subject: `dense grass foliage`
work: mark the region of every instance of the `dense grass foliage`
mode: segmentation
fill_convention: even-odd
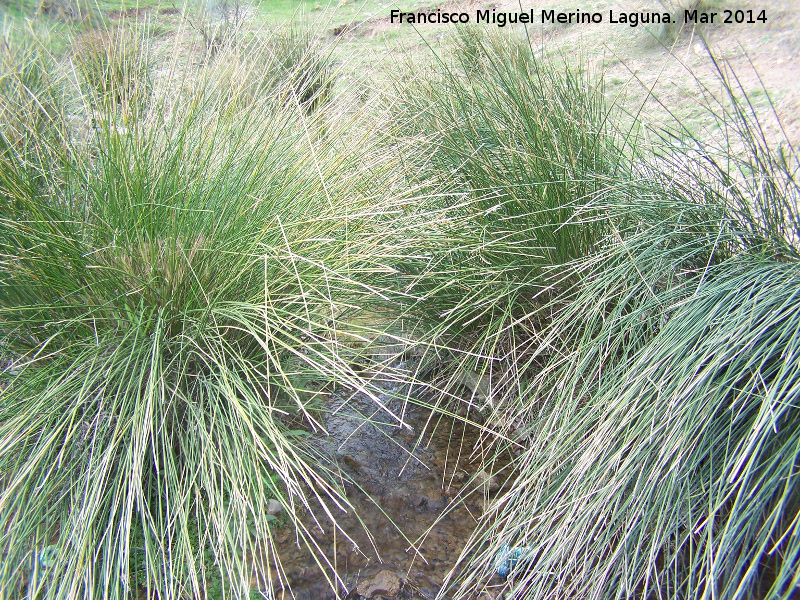
[[[472,56],[465,66],[472,78],[433,80],[423,94],[410,92],[430,103],[427,115],[447,114],[448,118],[429,119],[431,143],[439,152],[462,159],[430,163],[446,177],[458,174],[462,163],[476,204],[485,210],[474,218],[481,228],[462,229],[461,247],[473,251],[458,255],[451,244],[441,251],[452,262],[446,276],[432,269],[428,274],[437,285],[417,308],[449,317],[437,331],[457,334],[450,342],[468,356],[461,365],[488,364],[492,422],[500,435],[524,452],[506,472],[510,486],[494,503],[463,555],[466,569],[452,587],[457,597],[469,597],[489,580],[506,545],[525,549],[505,585],[515,598],[620,597],[710,598],[791,597],[797,584],[798,521],[796,404],[798,376],[797,342],[800,282],[797,267],[797,157],[771,148],[749,106],[728,82],[729,97],[715,105],[727,135],[720,146],[687,137],[684,130],[657,139],[648,149],[607,122],[615,117],[592,85],[572,86],[574,74],[546,65],[538,67],[572,95],[548,88],[541,98],[507,92],[541,86],[542,77],[508,78],[519,50],[502,50],[505,61]],[[466,329],[462,313],[441,311],[443,290],[463,284],[472,313]],[[523,116],[540,111],[554,121],[527,128]],[[468,276],[482,272],[497,292],[490,295]],[[612,149],[589,156],[584,140],[600,131],[604,135],[588,147]],[[550,211],[542,210],[544,188],[558,195]],[[490,218],[482,204],[496,196],[515,202],[498,202]],[[551,243],[536,255],[531,246],[540,236]],[[589,97],[598,104],[595,114],[580,110]],[[530,243],[511,247],[516,235],[527,235]],[[487,257],[495,247],[505,251],[495,263]],[[553,139],[553,148],[541,147],[541,139]]]
[[[144,108],[152,89],[152,74],[151,55],[146,34],[122,27],[115,28],[89,30],[75,40],[75,47],[73,64],[85,89],[85,96],[95,106],[107,112],[109,104],[117,107],[123,112],[126,119],[133,118]]]
[[[796,405],[798,374],[796,355],[798,281],[796,263],[739,253],[725,257],[739,232],[702,232],[716,224],[703,206],[652,201],[662,209],[655,226],[610,242],[607,250],[574,266],[589,276],[544,336],[547,345],[566,349],[557,357],[550,358],[525,390],[527,397],[540,400],[524,407],[529,425],[523,437],[525,447],[511,489],[498,499],[476,542],[476,576],[461,583],[465,592],[493,570],[493,558],[504,543],[528,547],[528,554],[508,583],[523,598],[582,595],[605,597],[791,597],[795,585],[798,500],[794,469],[797,450]],[[520,414],[517,405],[497,411],[500,422]],[[624,207],[627,215],[642,213],[641,204]]]
[[[450,383],[458,382],[460,371],[471,370],[481,377],[493,403],[523,402],[518,381],[538,366],[537,332],[548,323],[547,308],[574,284],[577,278],[553,278],[550,271],[588,254],[607,233],[609,224],[593,207],[599,199],[624,195],[633,183],[636,151],[616,128],[603,94],[602,81],[577,65],[535,59],[526,40],[485,36],[477,29],[466,29],[458,37],[458,52],[450,63],[441,62],[438,71],[403,91],[404,132],[413,132],[413,137],[400,139],[418,182],[433,190],[420,210],[424,230],[407,261],[398,267],[414,297],[403,302],[407,320],[421,323],[422,336],[453,357],[448,370]],[[403,231],[407,243],[416,238]]]
[[[63,150],[63,143],[66,133],[64,125],[64,99],[59,89],[58,78],[54,73],[54,58],[46,51],[45,41],[31,30],[22,35],[15,35],[8,27],[3,33],[2,45],[0,49],[0,122],[4,124],[0,132],[0,152],[7,156],[14,155],[17,168],[32,171],[40,170],[43,165],[47,168]]]
[[[784,359],[796,353],[798,270],[793,266],[756,262],[732,263],[708,273],[710,281],[681,305],[646,345],[617,364],[611,363],[584,397],[574,387],[553,394],[531,437],[513,497],[504,498],[498,537],[530,547],[526,565],[520,568],[512,584],[525,597],[583,594],[611,597],[656,594],[665,597],[790,597],[796,583],[798,495],[793,472],[799,440],[792,399],[797,395],[798,364]],[[558,572],[559,577],[543,577],[543,572]]]
[[[275,56],[274,63],[273,85],[280,88],[287,101],[297,102],[310,113],[331,101],[335,77],[335,70],[329,50],[321,48],[317,39],[309,32],[290,28],[276,31],[269,40]]]
[[[341,155],[342,138],[327,128],[327,138],[300,107],[270,98],[242,105],[212,66],[202,66],[184,81],[192,85],[166,89],[140,117],[119,126],[121,95],[95,106],[92,136],[62,159],[61,166],[30,177],[18,153],[7,147],[0,164],[3,200],[0,222],[0,327],[3,353],[14,367],[4,372],[0,422],[2,588],[7,594],[59,598],[93,597],[126,598],[140,587],[159,598],[203,597],[212,582],[237,597],[247,596],[253,580],[262,589],[272,589],[280,575],[265,503],[275,497],[287,507],[289,520],[308,508],[325,520],[348,503],[326,471],[325,460],[302,442],[306,433],[284,423],[305,421],[309,431],[321,425],[311,408],[314,396],[329,382],[370,392],[371,387],[354,373],[335,334],[338,321],[356,307],[368,307],[375,292],[357,282],[360,273],[385,271],[374,229],[382,218],[373,183],[357,154]],[[299,523],[299,542],[316,544]],[[25,139],[38,140],[35,121]],[[111,86],[127,86],[113,77],[102,81]]]

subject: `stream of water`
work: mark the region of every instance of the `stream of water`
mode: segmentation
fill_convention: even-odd
[[[345,396],[331,395],[327,402],[324,423],[327,434],[315,434],[311,443],[333,458],[340,469],[356,484],[346,485],[347,495],[355,510],[337,515],[337,520],[350,540],[328,527],[325,531],[312,521],[308,523],[316,542],[338,572],[340,597],[370,597],[434,598],[439,592],[444,579],[456,561],[483,510],[484,495],[475,491],[464,500],[462,488],[473,478],[481,463],[472,453],[478,440],[477,429],[456,419],[431,416],[431,411],[398,399],[393,388],[379,398],[393,414],[402,416],[408,427],[402,426],[363,392]],[[277,533],[277,546],[286,580],[286,598],[293,597],[299,600],[319,600],[337,597],[306,547],[296,543],[293,527],[285,526]]]

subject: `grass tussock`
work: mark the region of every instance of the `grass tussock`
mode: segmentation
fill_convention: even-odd
[[[300,105],[308,112],[313,112],[331,101],[336,74],[335,66],[330,55],[330,49],[323,48],[318,40],[308,31],[298,30],[291,28],[274,33],[271,44],[275,59],[275,67],[272,77],[275,86],[280,89],[287,102],[291,101]]]
[[[147,116],[118,128],[115,102],[97,104],[100,125],[85,146],[73,148],[62,170],[48,171],[33,187],[16,154],[7,151],[1,162],[3,203],[0,224],[2,350],[14,367],[5,371],[0,412],[0,470],[4,477],[0,500],[3,591],[34,597],[127,597],[138,592],[164,598],[203,597],[213,581],[223,594],[246,598],[252,585],[268,591],[287,583],[272,543],[274,518],[264,512],[268,499],[280,499],[291,521],[309,510],[325,523],[348,503],[326,466],[326,458],[303,442],[307,432],[322,426],[309,404],[328,383],[369,392],[373,388],[353,371],[336,334],[337,323],[356,307],[368,307],[375,290],[359,282],[359,273],[385,271],[373,232],[382,210],[369,200],[376,192],[355,156],[342,156],[332,131],[324,141],[308,134],[315,126],[300,108],[268,99],[250,105],[229,104],[208,64],[193,76],[194,87],[179,98],[157,93]],[[126,70],[119,81],[100,54],[96,92],[127,95]],[[298,540],[315,550],[322,568],[331,571],[315,542],[298,520]]]
[[[140,32],[124,27],[92,29],[83,33],[75,43],[73,63],[84,89],[85,94],[94,108],[100,107],[106,111],[111,107],[118,107],[127,120],[130,116],[143,110],[152,90],[152,60],[145,31]]]
[[[7,158],[14,157],[16,168],[27,171],[29,177],[34,177],[33,173],[50,167],[63,149],[66,130],[64,123],[64,97],[61,91],[60,78],[54,67],[54,58],[46,50],[45,41],[31,31],[24,35],[17,35],[9,28],[4,31],[0,49],[0,121],[3,125],[0,135],[0,153]]]
[[[407,320],[419,319],[425,338],[456,353],[450,364],[451,383],[457,383],[463,370],[474,371],[491,391],[480,403],[522,402],[517,378],[531,368],[537,332],[549,318],[539,309],[570,287],[573,281],[553,281],[550,271],[592,252],[608,226],[593,207],[597,198],[617,195],[634,165],[625,155],[626,142],[613,128],[600,80],[584,69],[533,58],[527,41],[483,36],[476,30],[463,33],[475,51],[466,65],[460,58],[446,71],[422,81],[404,93],[404,129],[415,135],[400,140],[411,148],[405,158],[412,165],[417,183],[435,190],[421,210],[422,232],[410,258],[399,267],[413,300],[403,299]]]
[[[662,23],[656,26],[653,31],[655,41],[665,46],[671,46],[683,41],[691,41],[696,36],[703,38],[713,28],[721,24],[726,15],[723,11],[727,10],[731,11],[747,9],[745,5],[739,2],[727,3],[716,0],[658,0],[661,7],[665,13],[670,15],[671,23]],[[702,23],[702,13],[716,13],[713,23]],[[686,13],[698,15],[696,23],[686,19]],[[761,9],[753,11],[753,18],[760,17]]]
[[[440,284],[416,308],[446,317],[438,331],[455,334],[449,345],[460,348],[462,367],[484,363],[490,388],[489,421],[521,456],[507,472],[509,488],[497,498],[463,554],[464,569],[450,590],[458,597],[468,597],[493,577],[506,546],[524,548],[503,586],[517,598],[575,597],[791,597],[796,587],[798,500],[794,469],[797,454],[796,397],[800,364],[797,360],[797,156],[770,146],[747,98],[737,93],[736,81],[726,80],[729,95],[714,106],[725,133],[721,144],[691,138],[686,131],[669,132],[645,145],[632,129],[617,130],[613,110],[605,106],[594,85],[573,85],[575,74],[543,64],[532,77],[509,78],[510,64],[518,67],[517,49],[501,47],[505,61],[489,60],[467,81],[455,75],[432,81],[418,98],[426,98],[430,140],[441,154],[430,162],[444,176],[455,176],[463,163],[468,190],[453,194],[467,211],[491,199],[496,209],[474,217],[481,226],[461,238],[462,255],[448,245],[446,274],[425,272]],[[464,312],[441,312],[441,300],[472,272],[496,293],[462,294]],[[447,163],[439,158],[457,147],[464,150]],[[535,99],[530,80],[547,90]],[[512,245],[517,235],[526,235],[529,243]],[[543,240],[538,256],[524,256]],[[552,206],[538,191],[555,194]],[[596,111],[581,110],[590,99]]]

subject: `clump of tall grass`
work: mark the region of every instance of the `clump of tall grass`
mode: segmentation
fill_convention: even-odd
[[[798,585],[800,499],[796,466],[800,441],[795,400],[800,380],[797,315],[800,311],[798,256],[798,158],[790,151],[775,151],[748,103],[728,80],[729,95],[716,106],[723,134],[720,144],[693,138],[685,130],[644,147],[630,129],[616,130],[614,115],[591,85],[573,85],[574,73],[546,65],[526,69],[535,76],[512,79],[508,73],[521,65],[518,46],[480,64],[479,78],[467,81],[450,72],[411,97],[434,148],[428,165],[455,182],[439,201],[465,213],[457,232],[435,222],[428,257],[408,279],[423,299],[412,307],[444,322],[435,331],[451,335],[449,342],[461,353],[460,368],[488,363],[490,423],[523,454],[508,471],[508,488],[495,501],[463,555],[464,575],[450,587],[456,597],[470,597],[494,575],[504,548],[524,548],[504,585],[514,598],[595,597],[654,597],[791,598]],[[537,97],[532,81],[545,91]]]
[[[342,318],[373,301],[375,289],[359,282],[361,275],[387,272],[374,228],[383,210],[374,203],[374,178],[363,171],[356,153],[344,156],[332,131],[326,140],[311,139],[309,118],[296,106],[265,100],[247,105],[230,104],[210,65],[203,65],[174,98],[174,87],[161,93],[148,117],[126,131],[102,126],[88,149],[74,148],[64,171],[47,173],[35,191],[20,179],[19,156],[8,151],[0,159],[0,185],[5,198],[0,210],[0,344],[16,367],[4,373],[0,397],[0,507],[1,589],[14,596],[127,598],[138,593],[160,598],[203,597],[210,580],[222,583],[226,596],[247,597],[253,581],[267,594],[288,584],[272,543],[274,523],[264,508],[272,497],[281,501],[300,541],[313,549],[324,573],[333,570],[297,515],[308,509],[325,526],[336,526],[336,512],[348,504],[320,454],[302,442],[307,432],[287,423],[304,422],[307,431],[321,427],[307,403],[328,382],[369,392],[373,388],[354,372],[336,332]],[[113,122],[115,107],[113,102],[97,105],[100,122]],[[110,88],[103,66],[96,92],[124,93]]]
[[[470,29],[459,38],[469,44],[469,56],[457,56],[453,65],[442,64],[437,73],[402,91],[403,131],[412,134],[399,140],[410,148],[405,157],[419,185],[426,185],[430,196],[420,226],[427,229],[409,259],[398,268],[415,300],[407,303],[407,319],[420,318],[429,337],[458,350],[451,381],[458,381],[460,370],[474,370],[491,390],[492,403],[519,396],[515,375],[535,366],[527,356],[544,314],[537,309],[573,283],[569,281],[554,282],[549,270],[590,253],[607,229],[599,215],[592,223],[594,198],[617,194],[616,186],[633,167],[624,155],[625,141],[614,130],[600,80],[578,66],[534,59],[527,40],[489,36]]]
[[[3,126],[0,130],[0,152],[7,156],[16,155],[17,164],[30,175],[51,168],[56,156],[63,147],[64,131],[64,105],[61,81],[56,72],[53,57],[47,52],[44,41],[31,31],[16,35],[9,29],[4,30],[0,48],[0,120]]]
[[[743,233],[720,206],[710,211],[695,199],[683,203],[638,198],[612,212],[614,218],[638,217],[637,231],[626,231],[604,251],[574,266],[591,275],[543,338],[568,350],[556,360],[550,360],[525,391],[540,404],[530,412],[525,447],[511,490],[498,499],[472,550],[483,552],[473,560],[481,575],[460,582],[463,591],[492,574],[494,558],[504,543],[527,547],[527,555],[506,585],[521,598],[585,595],[601,597],[792,597],[797,584],[798,538],[795,528],[800,507],[795,467],[800,432],[796,426],[797,359],[798,270],[796,261],[776,260],[759,252],[743,252],[738,240]]]
[[[42,15],[75,24],[96,24],[104,22],[105,18],[98,4],[90,0],[43,0],[40,2],[35,2],[37,15]]]
[[[242,103],[259,102],[267,99],[289,106],[300,106],[308,116],[331,104],[337,74],[329,49],[324,48],[313,31],[284,27],[268,33],[261,31],[240,31],[233,39],[237,40],[216,63],[216,67],[237,99]]]
[[[292,24],[278,26],[269,31],[262,28],[250,28],[240,19],[229,20],[221,29],[212,35],[206,31],[206,26],[196,24],[189,18],[190,26],[201,33],[204,40],[203,62],[215,62],[218,72],[236,92],[242,101],[247,102],[275,98],[288,105],[300,105],[309,115],[331,103],[337,72],[332,55],[332,47],[328,47],[314,28],[299,28]]]
[[[481,33],[479,29],[472,27],[458,28],[455,39],[454,53],[460,67],[466,74],[470,74],[479,67],[479,63],[485,58],[484,49],[486,42],[485,38]]]
[[[127,27],[121,27],[91,29],[81,34],[75,44],[73,63],[79,77],[85,96],[94,107],[101,107],[106,113],[108,106],[119,108],[124,116],[139,114],[150,96],[152,88],[152,59],[147,40],[146,31],[137,31]]]
[[[271,75],[271,86],[279,90],[288,102],[297,102],[309,112],[313,112],[331,101],[336,74],[335,67],[328,48],[321,47],[321,41],[309,30],[298,30],[293,27],[276,31],[271,37],[269,43],[275,58]]]
[[[694,36],[698,34],[706,34],[711,27],[719,25],[724,17],[722,10],[727,9],[739,8],[738,4],[724,3],[719,0],[658,0],[665,13],[671,15],[670,23],[661,23],[655,27],[653,33],[656,39],[660,44],[669,46],[678,42],[682,36]],[[695,11],[699,14],[717,12],[714,25],[710,24],[686,22],[685,15],[687,11],[691,13]],[[754,16],[758,16],[757,10]]]
[[[184,15],[193,29],[200,33],[203,39],[206,53],[211,57],[227,46],[237,46],[237,39],[242,32],[245,18],[249,12],[254,10],[252,3],[246,0],[201,0],[192,12],[192,16]]]

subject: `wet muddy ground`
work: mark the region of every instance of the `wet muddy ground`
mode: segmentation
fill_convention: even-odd
[[[363,597],[434,598],[440,592],[444,579],[455,563],[482,512],[489,485],[487,481],[467,497],[466,492],[475,489],[476,473],[480,479],[479,429],[458,420],[431,415],[431,411],[393,396],[397,384],[386,384],[386,393],[379,398],[390,411],[403,417],[405,428],[363,393],[330,395],[323,420],[328,435],[315,434],[311,443],[333,460],[342,473],[354,482],[344,486],[355,511],[336,513],[337,520],[350,541],[340,531],[335,534],[327,521],[304,519],[316,542],[339,574],[339,597]],[[301,600],[319,600],[337,597],[305,545],[297,543],[293,527],[285,525],[275,533],[284,576],[285,597]]]

